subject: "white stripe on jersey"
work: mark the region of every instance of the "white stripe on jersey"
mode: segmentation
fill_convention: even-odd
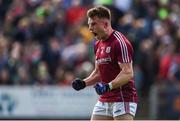
[[[114,35],[119,42],[121,49],[121,51],[123,62],[127,63],[130,62],[128,54],[128,51],[126,43],[123,41],[123,39],[122,35],[121,35],[117,32],[115,32]]]
[[[124,53],[123,49],[121,51],[123,62],[125,62],[124,57]],[[119,39],[115,33],[114,35],[119,42]],[[120,47],[123,48],[121,43],[120,41]]]
[[[118,36],[119,37],[120,37],[119,41],[121,41],[123,45],[124,49],[123,47],[125,53],[125,57],[124,57],[126,61],[127,62],[131,61],[129,59],[127,46],[125,42],[124,40],[123,42],[123,38],[121,34],[117,32],[115,32]]]

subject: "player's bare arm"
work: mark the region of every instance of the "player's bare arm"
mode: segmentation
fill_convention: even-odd
[[[133,78],[133,68],[132,63],[119,63],[119,66],[121,69],[120,73],[117,75],[115,79],[111,81],[107,84],[106,84],[99,82],[101,83],[98,83],[94,86],[97,93],[97,94],[101,95],[105,93],[106,92],[110,91],[114,89],[116,89],[126,84],[130,81],[131,78]]]
[[[95,64],[95,68],[92,72],[87,78],[83,79],[77,78],[74,80],[73,79],[72,86],[73,88],[78,91],[85,88],[87,86],[93,85],[94,84],[99,81],[100,74],[99,76],[99,70],[97,64]]]
[[[86,86],[90,86],[95,84],[95,83],[99,81],[100,76],[99,73],[99,69],[96,63],[95,64],[95,69],[93,71],[88,77],[83,80],[84,82],[85,80]]]
[[[119,88],[119,87],[124,85],[128,83],[131,78],[133,78],[133,68],[132,63],[119,63],[119,65],[122,70],[117,76],[115,79],[110,82],[111,87],[111,91],[113,89]]]

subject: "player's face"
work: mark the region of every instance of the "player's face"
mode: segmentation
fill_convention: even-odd
[[[105,32],[105,28],[104,21],[96,16],[92,18],[88,18],[88,21],[89,29],[94,35],[96,39],[101,40],[103,37]]]

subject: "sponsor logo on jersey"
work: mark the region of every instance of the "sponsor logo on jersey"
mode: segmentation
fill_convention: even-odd
[[[105,58],[101,58],[96,60],[96,63],[99,64],[105,64],[109,62],[111,62],[111,57],[107,57]]]

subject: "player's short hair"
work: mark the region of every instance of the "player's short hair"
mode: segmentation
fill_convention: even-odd
[[[88,10],[87,12],[87,16],[90,18],[97,16],[99,18],[107,18],[105,19],[111,20],[111,14],[110,10],[106,7],[102,6],[97,6],[95,7],[94,7]]]

